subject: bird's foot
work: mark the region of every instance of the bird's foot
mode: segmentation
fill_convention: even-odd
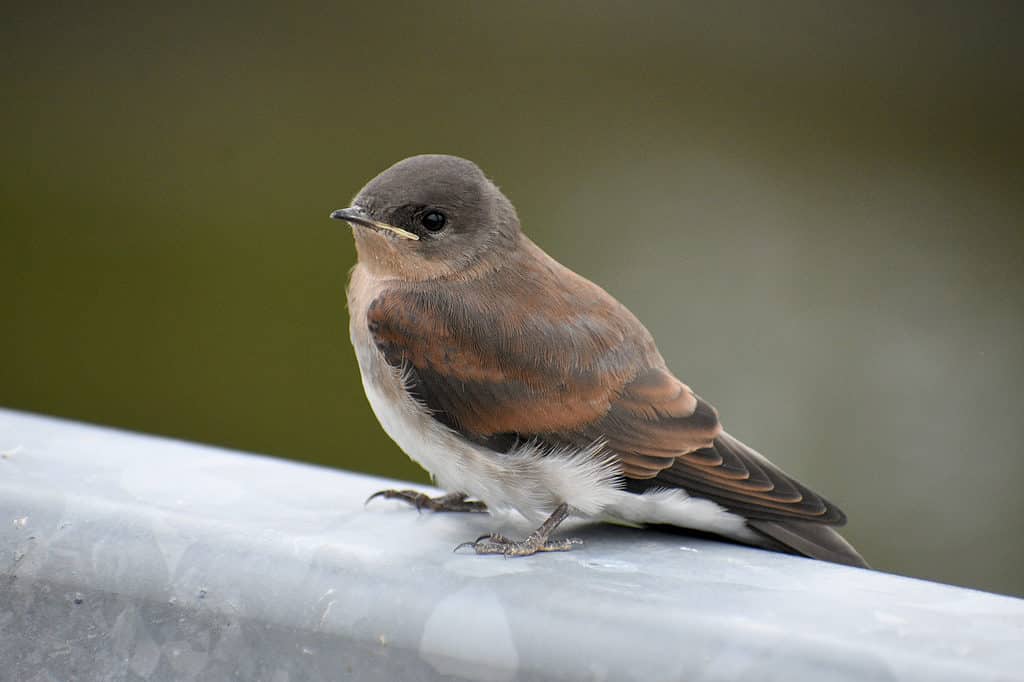
[[[419,511],[426,509],[437,512],[486,512],[487,508],[484,502],[467,499],[467,495],[463,493],[451,493],[437,497],[431,497],[423,493],[413,490],[399,490],[389,489],[376,492],[368,498],[364,504],[368,504],[371,500],[378,498],[402,500]]]
[[[497,534],[490,534],[479,537],[475,541],[463,543],[457,546],[454,551],[470,546],[478,554],[500,554],[506,557],[530,556],[539,552],[568,551],[574,546],[583,544],[582,540],[574,538],[551,540],[550,535],[554,530],[569,514],[569,505],[564,503],[559,505],[541,525],[523,540],[513,540]]]
[[[576,538],[568,538],[553,540],[541,537],[536,532],[522,540],[513,540],[497,534],[484,535],[474,541],[462,543],[456,547],[454,551],[470,546],[478,554],[499,554],[509,557],[529,556],[541,552],[570,551],[573,546],[582,545],[583,541]]]

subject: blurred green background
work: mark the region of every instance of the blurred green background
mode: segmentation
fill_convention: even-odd
[[[365,402],[348,338],[343,291],[355,252],[346,227],[326,219],[373,175],[402,157],[421,152],[451,152],[477,161],[515,201],[527,232],[556,258],[602,284],[646,322],[674,370],[719,408],[728,429],[845,508],[851,519],[846,534],[879,569],[1024,595],[1024,524],[1021,387],[1024,383],[1024,169],[1021,119],[1024,12],[1011,3],[752,3],[644,5],[594,2],[503,6],[496,3],[84,4],[23,3],[7,8],[0,32],[3,73],[0,265],[0,405],[426,482],[427,478],[384,436]]]

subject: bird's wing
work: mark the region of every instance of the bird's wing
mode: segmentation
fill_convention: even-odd
[[[501,450],[525,440],[586,446],[603,439],[617,460],[630,488],[680,487],[751,517],[769,519],[793,518],[834,524],[842,521],[841,512],[738,441],[723,433],[715,410],[667,369],[647,330],[625,308],[597,286],[579,277],[575,287],[556,287],[557,278],[544,282],[544,272],[471,287],[452,284],[443,291],[405,286],[384,291],[369,306],[366,322],[375,344],[390,365],[406,370],[411,391],[429,408],[436,419],[471,440]]]
[[[846,524],[846,517],[839,508],[788,475],[756,451],[723,431],[709,447],[704,447],[678,457],[672,466],[658,473],[656,477],[633,488],[665,486],[683,488],[696,495],[710,498],[727,508],[748,518],[778,521],[797,520],[834,525]]]
[[[829,525],[790,519],[783,521],[770,521],[758,519],[748,519],[748,526],[781,545],[782,550],[836,563],[857,567],[869,568],[870,566],[851,544]]]
[[[375,344],[390,365],[406,369],[411,391],[431,410],[434,417],[471,440],[492,446],[530,439],[587,446],[603,438],[618,458],[623,474],[647,479],[672,466],[677,455],[711,444],[720,429],[715,412],[666,370],[650,366],[662,362],[647,331],[628,312],[597,287],[571,297],[547,293],[539,306],[535,297],[496,292],[483,296],[468,288],[453,295],[408,288],[386,290],[369,305],[366,323]],[[517,283],[532,290],[532,283]]]

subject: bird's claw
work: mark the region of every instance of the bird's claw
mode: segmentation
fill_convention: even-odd
[[[430,507],[432,500],[429,496],[414,490],[405,490],[388,489],[378,491],[369,496],[364,503],[364,507],[371,501],[377,498],[400,500],[408,504],[413,507],[419,512],[425,507]]]
[[[452,552],[457,552],[461,549],[468,547],[472,548],[476,554],[501,554],[507,558],[532,555],[541,552],[568,551],[575,546],[584,544],[582,540],[577,538],[567,538],[555,540],[546,539],[534,534],[523,540],[513,540],[497,534],[485,534],[470,542],[464,542],[456,546]]]
[[[364,506],[374,499],[380,497],[386,499],[393,499],[405,502],[419,511],[426,509],[438,512],[483,512],[487,511],[486,505],[482,502],[474,500],[468,500],[466,495],[462,493],[452,493],[433,498],[423,493],[413,490],[402,490],[388,489],[376,492],[368,497],[364,504]]]

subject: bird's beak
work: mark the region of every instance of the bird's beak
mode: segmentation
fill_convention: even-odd
[[[412,240],[419,240],[419,236],[413,233],[398,227],[371,219],[361,207],[355,206],[347,208],[333,211],[330,215],[330,219],[343,220],[354,225],[359,225],[371,228],[380,231],[390,232],[402,238]]]

